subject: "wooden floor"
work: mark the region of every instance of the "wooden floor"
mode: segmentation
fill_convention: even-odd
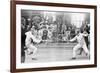
[[[49,42],[49,44],[47,43],[45,44],[43,44],[37,45],[38,50],[36,56],[36,57],[33,61],[30,55],[27,55],[25,61],[25,63],[40,62],[38,63],[45,62],[49,62],[64,61],[70,61],[72,57],[72,48],[76,45],[72,43],[68,44],[69,43],[65,44],[59,43],[54,43],[50,44]],[[80,60],[89,59],[85,54],[83,51],[82,55],[77,55],[77,59],[75,60]]]

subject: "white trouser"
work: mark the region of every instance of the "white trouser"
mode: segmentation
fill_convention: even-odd
[[[35,57],[37,50],[37,48],[32,44],[31,44],[27,45],[28,50],[27,48],[28,54],[30,54],[30,56],[33,58]],[[32,53],[31,55],[30,53]]]
[[[76,52],[78,49],[82,49],[82,47],[84,51],[89,57],[89,50],[87,48],[86,44],[80,45],[82,44],[77,44],[73,49],[73,58],[77,57],[76,56]]]

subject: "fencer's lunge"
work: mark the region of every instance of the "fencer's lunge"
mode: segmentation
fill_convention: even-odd
[[[31,28],[31,30],[25,33],[26,37],[25,41],[26,49],[27,47],[26,53],[32,57],[32,59],[34,59],[37,51],[37,49],[34,45],[33,43],[40,43],[42,41],[40,39],[36,38],[36,35],[37,31],[33,28],[35,27]]]
[[[76,46],[74,46],[73,50],[73,54],[72,59],[76,59],[76,54],[77,56],[76,52],[78,49],[82,49],[82,47],[87,56],[90,56],[89,51],[86,45],[86,43],[84,39],[84,36],[88,36],[88,34],[86,33],[80,33],[82,32],[78,30],[77,33],[77,34],[74,38],[69,41],[72,42],[76,40],[78,41],[76,42],[78,42]]]

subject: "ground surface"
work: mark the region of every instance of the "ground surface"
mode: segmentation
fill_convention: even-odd
[[[25,64],[26,63],[38,62],[36,63],[40,62],[38,63],[45,62],[49,62],[64,61],[70,61],[72,57],[72,49],[75,45],[75,43],[45,43],[37,45],[38,50],[36,56],[36,57],[33,61],[30,55],[27,55],[25,60]],[[82,60],[89,59],[85,54],[83,51],[82,55],[77,55],[77,59],[75,60]]]

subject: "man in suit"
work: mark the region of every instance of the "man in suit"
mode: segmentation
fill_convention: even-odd
[[[34,43],[38,44],[39,42],[40,44],[41,40],[37,38],[37,31],[36,31],[34,26],[33,26],[30,31],[26,32],[25,35],[26,35],[25,44],[27,48],[27,50],[25,52],[33,58],[31,59],[35,59],[35,56],[37,51],[37,47],[35,47]]]
[[[76,54],[77,56],[76,51],[79,49],[83,49],[85,53],[89,56],[89,50],[87,48],[86,43],[84,39],[84,36],[88,36],[89,35],[85,33],[81,33],[80,29],[79,31],[78,29],[77,34],[74,38],[69,41],[72,42],[76,40],[78,41],[76,42],[78,42],[76,46],[74,46],[73,51],[73,55],[72,59],[76,59]]]

